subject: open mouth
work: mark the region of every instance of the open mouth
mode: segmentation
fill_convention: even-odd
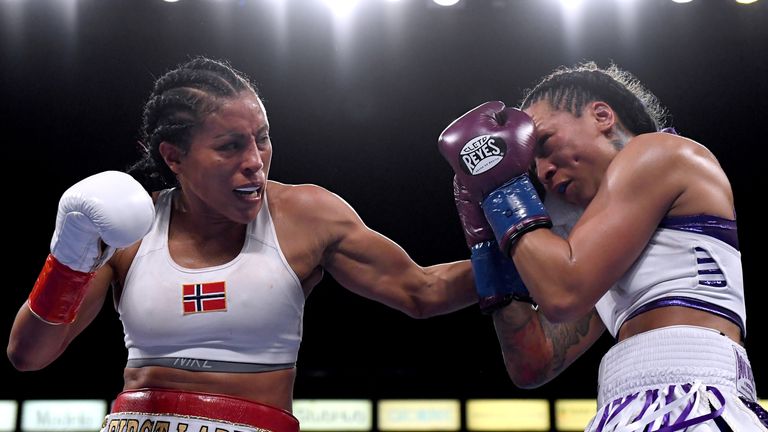
[[[250,186],[237,188],[233,190],[237,195],[247,197],[257,197],[261,194],[262,188],[261,186]]]

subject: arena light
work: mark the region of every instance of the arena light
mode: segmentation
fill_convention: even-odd
[[[100,430],[104,419],[107,413],[107,402],[103,400],[29,400],[22,403],[21,426],[21,432],[62,432],[96,430]]]
[[[560,399],[555,401],[555,417],[556,429],[559,431],[583,431],[596,412],[597,408],[597,403],[595,399]]]
[[[338,400],[326,399],[321,400],[303,399],[295,399],[293,403],[293,414],[299,419],[302,431],[358,431],[371,430],[373,425],[373,401],[361,399]]]
[[[323,0],[323,3],[332,10],[333,14],[339,17],[344,17],[348,16],[358,3],[358,0]]]
[[[548,400],[542,399],[475,399],[466,401],[466,415],[467,431],[550,431],[550,406]]]
[[[18,408],[18,402],[14,400],[0,400],[0,432],[14,432],[16,429],[16,423]]]
[[[573,10],[577,9],[582,5],[583,1],[584,0],[560,0],[560,3],[563,8],[567,10]]]
[[[440,6],[452,6],[457,4],[461,0],[433,0],[434,3]]]
[[[736,0],[736,3],[741,4],[750,4],[755,3],[758,1],[756,0]]]
[[[673,2],[682,4],[685,3],[689,3],[693,1],[694,0],[672,0]]]
[[[378,430],[383,431],[459,431],[461,424],[460,413],[460,401],[453,399],[445,399],[443,400],[379,400],[378,405]]]

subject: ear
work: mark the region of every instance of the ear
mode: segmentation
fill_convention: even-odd
[[[180,165],[183,157],[184,153],[179,147],[166,141],[162,141],[159,145],[158,149],[160,154],[168,166],[174,174],[179,174]]]
[[[607,103],[600,101],[591,102],[590,109],[598,127],[601,132],[605,133],[609,132],[616,123],[616,118],[615,113],[611,107]]]

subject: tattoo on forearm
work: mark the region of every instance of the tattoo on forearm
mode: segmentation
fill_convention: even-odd
[[[501,321],[503,328],[505,328],[507,332],[515,333],[525,328],[533,318],[532,314],[530,312],[530,305],[519,302],[513,302],[512,304],[499,310],[494,318]],[[521,307],[529,310],[522,311],[518,310]]]
[[[589,330],[590,322],[594,316],[594,312],[576,321],[565,323],[551,323],[545,319],[541,313],[539,316],[543,331],[547,339],[551,341],[553,350],[552,370],[559,373],[565,366],[566,356],[568,349],[579,343],[582,338],[586,336]]]

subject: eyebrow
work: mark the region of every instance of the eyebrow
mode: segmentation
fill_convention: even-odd
[[[240,138],[240,137],[244,136],[244,134],[237,132],[227,132],[214,136],[215,140],[216,139],[224,137],[236,137]]]
[[[242,138],[246,136],[247,135],[240,132],[229,131],[218,135],[216,135],[212,138],[216,139],[224,137],[229,137]],[[257,135],[269,130],[269,126],[267,125],[263,125],[263,126],[259,128],[256,132],[257,132]]]

